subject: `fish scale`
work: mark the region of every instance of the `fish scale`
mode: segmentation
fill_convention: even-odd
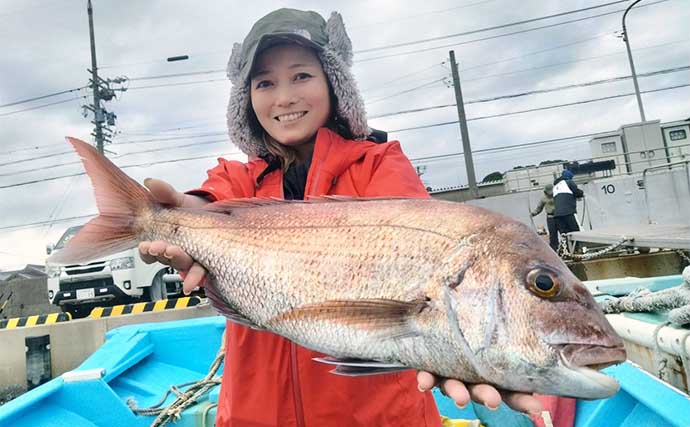
[[[142,187],[84,142],[68,139],[82,158],[93,184],[100,215],[84,226],[62,251],[50,257],[49,262],[72,263],[134,247],[141,240],[161,240],[179,246],[210,273],[206,293],[215,308],[232,320],[283,336],[303,346],[335,357],[320,361],[334,365],[336,374],[365,375],[415,368],[472,383],[487,383],[503,389],[584,398],[604,398],[618,391],[617,381],[591,368],[625,361],[624,345],[584,286],[537,234],[526,225],[478,207],[430,199],[387,199],[361,200],[336,197],[304,202],[286,202],[270,200],[224,200],[199,209],[179,209],[163,207]]]

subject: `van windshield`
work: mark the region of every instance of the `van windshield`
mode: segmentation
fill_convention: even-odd
[[[54,249],[62,249],[71,239],[83,226],[79,225],[81,226],[77,226],[71,227],[65,231],[65,232],[58,241]]]

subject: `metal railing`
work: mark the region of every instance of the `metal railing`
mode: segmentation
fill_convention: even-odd
[[[690,197],[690,175],[689,170],[690,160],[685,160],[683,161],[675,162],[653,166],[648,168],[644,169],[642,173],[642,181],[644,192],[644,197],[648,224],[651,224],[651,211],[649,207],[648,192],[648,188],[646,180],[648,172],[657,169],[671,169],[676,166],[683,165],[685,172],[685,176],[687,184],[688,194]]]
[[[607,178],[617,176],[632,175],[640,173],[640,171],[631,171],[635,165],[643,164],[655,161],[664,161],[666,162],[643,169],[642,171],[649,169],[663,168],[689,161],[684,159],[690,158],[690,152],[672,155],[667,150],[674,149],[690,148],[690,143],[675,146],[658,148],[651,150],[642,150],[624,153],[614,153],[583,159],[576,160],[568,163],[578,162],[580,164],[592,161],[614,159],[616,163],[616,168],[609,174],[602,176]],[[503,180],[505,185],[509,187],[511,183],[515,183],[513,192],[531,191],[540,186],[541,178],[549,178],[549,180],[556,178],[552,172],[534,174],[529,172],[539,167],[548,167],[552,165],[547,164],[543,165],[518,169],[513,171],[525,171],[527,176],[512,178],[504,178]],[[642,160],[631,161],[630,157],[636,154],[645,155]],[[523,188],[519,181],[529,181],[529,186]],[[662,151],[662,154],[656,157],[657,151]],[[625,171],[617,171],[622,165]],[[676,163],[671,161],[675,159],[682,159]],[[602,178],[595,176],[589,176],[593,179]],[[532,184],[536,180],[538,184]],[[619,162],[622,158],[623,162]]]

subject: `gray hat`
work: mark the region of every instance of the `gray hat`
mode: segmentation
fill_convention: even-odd
[[[249,76],[256,57],[264,50],[276,44],[285,42],[296,43],[315,50],[319,58],[337,101],[336,119],[346,127],[354,139],[364,139],[370,134],[363,101],[358,91],[356,83],[350,70],[352,65],[352,46],[339,13],[333,12],[327,22],[318,13],[285,8],[271,12],[256,22],[242,44],[236,43],[233,48],[228,65],[227,73],[232,83],[227,115],[229,137],[246,155],[257,156],[268,154],[262,137],[250,122],[250,97]]]

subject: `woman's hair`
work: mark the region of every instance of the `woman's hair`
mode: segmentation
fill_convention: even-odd
[[[272,43],[284,37],[308,47],[314,45],[328,83],[331,100],[331,114],[326,126],[348,140],[365,140],[371,131],[368,126],[364,104],[351,71],[353,54],[350,40],[346,32],[342,17],[334,11],[326,22],[319,13],[292,9],[280,9],[270,13],[257,21],[243,43],[235,43],[228,64],[227,73],[232,83],[227,113],[228,133],[231,141],[250,157],[269,157],[278,156],[282,159],[286,159],[282,166],[286,168],[293,162],[281,147],[268,149],[269,139],[260,126],[251,106],[251,89],[248,83],[250,73],[257,50],[262,47],[262,40],[268,36]]]

